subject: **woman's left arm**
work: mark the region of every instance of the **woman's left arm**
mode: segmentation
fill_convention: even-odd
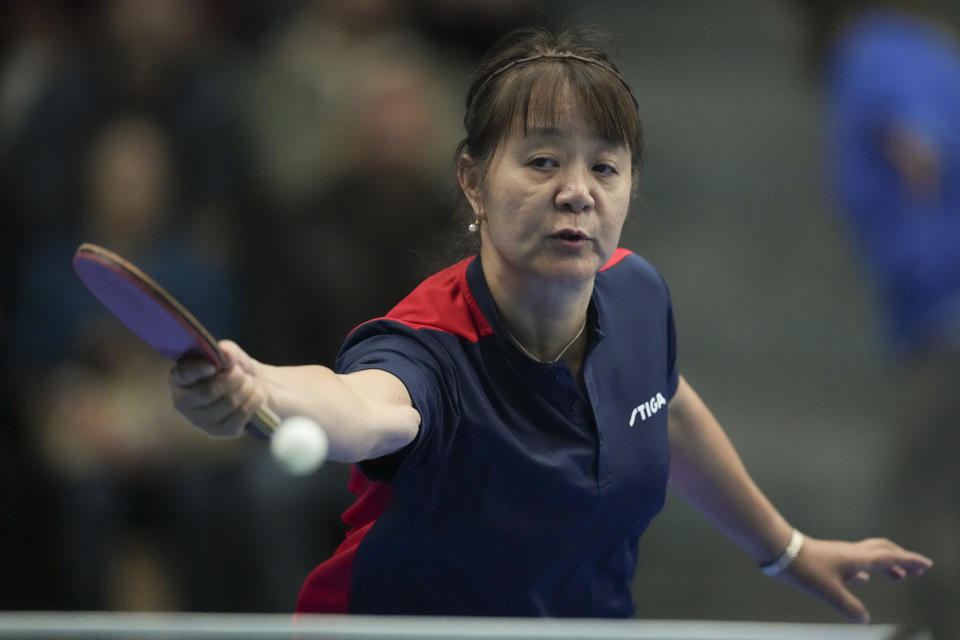
[[[782,557],[793,538],[794,529],[773,506],[750,477],[730,441],[708,408],[682,376],[677,391],[668,406],[668,424],[671,453],[670,486],[691,503],[718,528],[752,556],[760,566],[770,565]],[[882,571],[895,579],[921,574],[933,564],[927,557],[906,550],[886,539],[869,539],[854,543],[805,537],[797,555],[777,576],[829,603],[850,620],[868,623],[869,614],[864,604],[849,591],[848,585],[865,582],[872,571]]]

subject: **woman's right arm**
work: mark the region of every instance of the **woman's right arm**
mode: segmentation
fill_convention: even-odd
[[[321,366],[276,367],[257,362],[232,341],[221,341],[219,345],[227,360],[227,366],[219,374],[208,361],[188,358],[177,363],[171,372],[170,384],[174,405],[189,421],[211,435],[221,437],[238,437],[258,407],[267,405],[282,419],[293,416],[306,416],[316,421],[327,433],[330,444],[328,458],[342,463],[376,458],[397,451],[414,439],[419,431],[420,415],[413,407],[405,386],[397,377],[385,371],[373,369],[343,375]]]

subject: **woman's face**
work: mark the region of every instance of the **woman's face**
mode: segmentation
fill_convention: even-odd
[[[497,146],[485,179],[477,190],[464,189],[481,222],[481,255],[485,269],[495,269],[504,276],[543,278],[556,281],[580,281],[590,278],[607,262],[617,247],[630,200],[632,179],[631,155],[627,146],[602,140],[575,103],[562,114],[555,129],[529,128],[526,134],[518,127]]]

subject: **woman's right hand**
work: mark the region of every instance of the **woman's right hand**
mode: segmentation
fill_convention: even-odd
[[[225,340],[218,345],[225,358],[225,367],[219,373],[213,364],[206,360],[198,358],[186,358],[178,361],[171,371],[169,381],[174,407],[193,424],[214,437],[240,437],[244,432],[244,428],[257,409],[268,402],[268,395],[260,372],[262,365],[248,355],[234,342]]]

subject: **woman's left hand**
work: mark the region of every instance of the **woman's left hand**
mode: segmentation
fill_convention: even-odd
[[[851,621],[866,623],[871,619],[866,607],[849,589],[849,585],[862,584],[868,581],[872,572],[883,572],[896,581],[911,576],[920,576],[933,565],[932,561],[920,554],[906,550],[888,539],[873,538],[855,542],[824,540],[807,537],[797,557],[778,577],[829,603]]]

